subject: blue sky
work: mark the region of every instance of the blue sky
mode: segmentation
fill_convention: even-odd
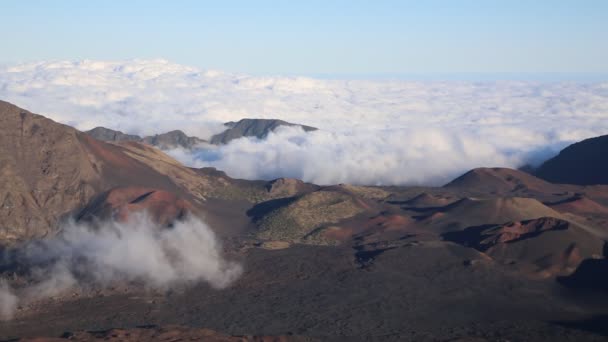
[[[174,62],[205,68],[259,74],[360,75],[449,73],[579,73],[608,74],[608,1],[576,0],[567,1],[551,0],[495,0],[355,1],[150,1],[47,1],[5,0],[0,2],[0,63],[9,63],[55,59],[93,59],[110,60],[140,58],[164,58]]]

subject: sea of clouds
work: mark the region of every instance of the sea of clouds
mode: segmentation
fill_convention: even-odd
[[[207,138],[223,129],[221,123],[246,118],[272,118],[319,127],[320,131],[307,133],[291,128],[281,129],[263,140],[244,138],[216,148],[191,151],[175,150],[168,152],[184,163],[194,166],[214,166],[235,177],[254,179],[293,177],[320,184],[341,183],[374,184],[441,184],[469,169],[482,166],[518,167],[527,164],[538,164],[572,142],[608,133],[608,82],[548,82],[514,81],[474,82],[462,81],[350,80],[331,80],[300,77],[265,77],[198,69],[161,60],[133,60],[116,62],[92,61],[63,61],[20,64],[0,68],[0,98],[83,130],[101,126],[136,134],[145,135],[180,129],[191,135]]]
[[[183,221],[176,221],[171,229],[164,228],[154,223],[145,213],[133,214],[127,222],[107,221],[94,224],[69,222],[62,226],[59,234],[51,238],[30,241],[14,250],[7,250],[0,257],[0,266],[8,265],[12,268],[20,270],[29,282],[25,285],[11,287],[6,279],[0,278],[0,320],[11,319],[17,308],[47,298],[64,295],[71,290],[102,290],[112,286],[134,284],[151,289],[159,290],[205,282],[214,288],[224,288],[240,276],[242,269],[240,264],[224,259],[220,244],[212,230],[198,218],[190,217]]]

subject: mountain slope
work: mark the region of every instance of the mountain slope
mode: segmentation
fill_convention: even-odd
[[[122,145],[106,143],[95,139],[71,127],[61,124],[8,103],[0,101],[0,188],[4,190],[0,194],[0,243],[8,243],[46,235],[53,232],[61,218],[75,209],[82,207],[95,195],[112,188],[128,186],[143,187],[166,191],[199,205],[210,192],[222,193],[217,190],[230,185],[228,181],[198,173],[192,169],[185,167],[156,149],[136,142],[127,142]]]
[[[533,192],[542,193],[555,191],[560,186],[548,182],[521,171],[505,168],[477,168],[469,171],[445,185],[444,188],[453,189],[462,189],[475,192],[501,194]]]
[[[425,217],[422,217],[420,222],[430,230],[440,233],[459,230],[473,226],[496,224],[547,217],[561,218],[561,214],[546,206],[537,200],[532,198],[506,197],[508,198],[475,199],[466,198],[453,203],[441,208]]]
[[[558,155],[542,164],[534,174],[538,177],[554,183],[560,183],[584,185],[603,184],[608,184],[608,135],[596,137],[584,140],[571,145],[562,150]]]
[[[41,116],[36,115],[5,102],[0,102],[0,186],[3,190],[0,196],[0,240],[11,240],[46,234],[51,225],[63,214],[71,208],[85,202],[100,189],[100,165],[87,157],[86,138],[73,128],[56,123]]]
[[[444,238],[482,251],[494,259],[506,264],[516,264],[541,277],[570,274],[584,259],[600,256],[604,242],[584,228],[567,221],[550,217],[544,217],[536,219],[511,222],[503,225],[470,227],[462,231],[452,232],[444,234]]]

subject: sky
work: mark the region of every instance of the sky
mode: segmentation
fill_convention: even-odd
[[[63,1],[3,0],[0,4],[0,39],[3,43],[0,63],[7,64],[45,60],[116,60],[164,58],[173,62],[202,68],[266,75],[348,76],[375,77],[386,75],[468,74],[489,74],[510,78],[507,74],[533,74],[554,73],[566,79],[575,75],[591,78],[608,74],[608,1],[598,0],[474,1],[470,0],[388,1],[150,1]]]

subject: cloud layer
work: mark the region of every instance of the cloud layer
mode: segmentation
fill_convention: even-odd
[[[515,129],[496,131],[492,130],[458,131],[432,127],[413,129],[393,129],[359,130],[348,133],[334,133],[323,131],[307,133],[298,128],[282,127],[263,140],[252,138],[239,139],[219,148],[190,151],[179,149],[165,151],[182,162],[195,167],[211,166],[223,170],[228,170],[228,174],[236,178],[253,179],[272,179],[280,177],[292,177],[319,184],[333,184],[346,182],[356,184],[381,185],[399,184],[442,185],[467,170],[481,165],[512,167],[545,159],[555,151],[543,148],[551,140],[546,136],[526,137],[527,132]],[[526,146],[529,150],[520,150],[519,146]]]
[[[5,280],[0,279],[0,318],[9,319],[18,305],[62,294],[69,289],[84,288],[102,289],[112,285],[128,284],[134,282],[155,289],[163,289],[178,285],[186,285],[201,281],[206,282],[215,288],[222,288],[228,285],[241,274],[241,266],[222,257],[221,248],[213,232],[201,221],[193,217],[181,222],[176,222],[171,229],[162,228],[155,224],[144,214],[132,216],[127,223],[110,221],[93,225],[70,222],[63,226],[59,235],[49,239],[31,242],[12,253],[4,262],[18,269],[27,271],[27,276],[32,280],[30,284],[15,291],[9,287]]]
[[[471,167],[484,166],[516,166],[547,156],[570,142],[608,133],[608,83],[560,83],[509,81],[494,82],[351,80],[325,80],[300,77],[264,77],[200,70],[159,60],[135,60],[123,62],[70,61],[31,63],[0,68],[0,98],[84,130],[99,125],[131,133],[152,134],[177,129],[205,138],[218,131],[221,122],[237,120],[246,117],[279,119],[318,127],[323,130],[308,136],[295,132],[282,132],[263,142],[237,141],[216,150],[186,155],[177,150],[172,153],[191,165],[215,166],[234,176],[249,178],[269,178],[281,176],[293,176],[320,183],[351,182],[381,184],[438,183]]]

